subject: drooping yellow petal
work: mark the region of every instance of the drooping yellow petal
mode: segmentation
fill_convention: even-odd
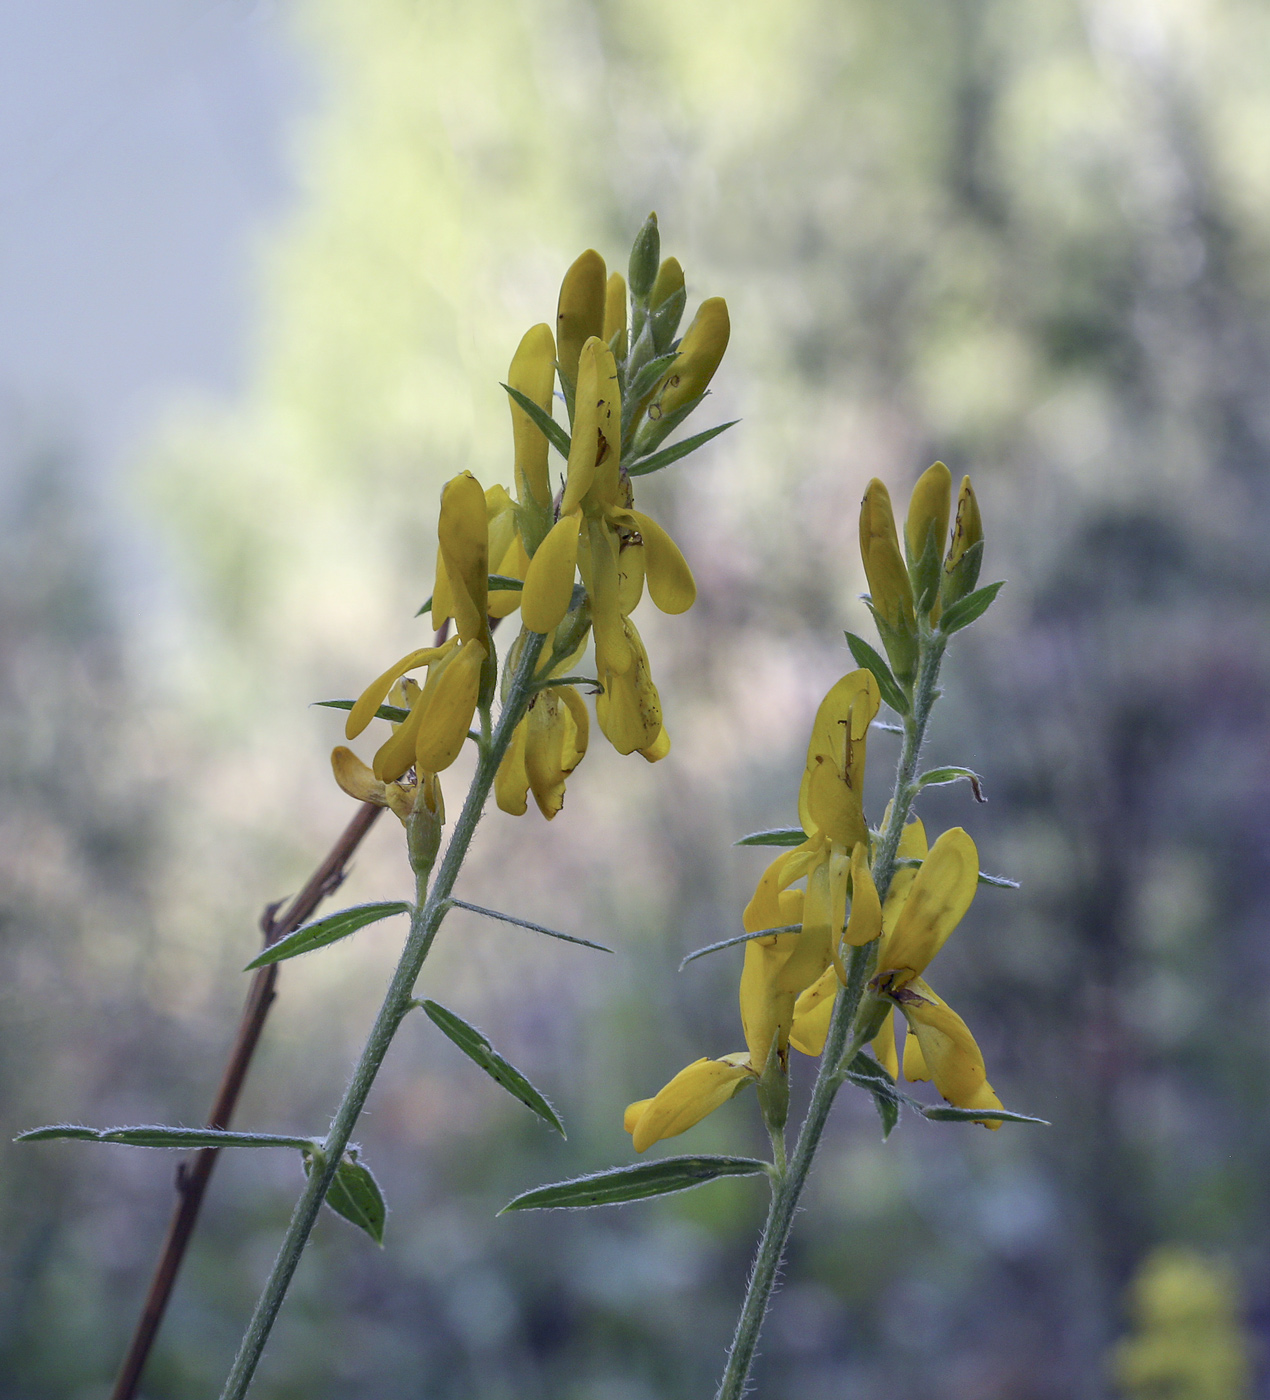
[[[661,611],[670,614],[679,614],[691,608],[696,598],[696,586],[690,569],[672,538],[658,523],[644,513],[632,510],[624,513],[632,521],[642,537],[645,551],[645,567],[648,589],[654,603]]]
[[[653,1101],[652,1098],[646,1098],[632,1103],[625,1108],[623,1118],[623,1129],[629,1134],[633,1134],[640,1117]]]
[[[904,1077],[910,1082],[927,1081],[932,1077],[925,1060],[918,1037],[906,1028],[906,1037],[904,1042],[903,1059]],[[899,1015],[898,1008],[895,1014]]]
[[[747,1066],[703,1058],[681,1070],[646,1106],[631,1129],[634,1149],[641,1153],[656,1142],[682,1133],[733,1097],[738,1090],[757,1076]]]
[[[802,1053],[813,1057],[822,1054],[827,1036],[840,983],[835,968],[830,967],[809,987],[800,994],[795,1003],[793,1021],[788,1042]]]
[[[680,344],[678,357],[673,363],[655,403],[649,411],[650,418],[660,418],[669,415],[704,392],[708,386],[725,352],[730,334],[730,321],[725,299],[713,296],[703,301]]]
[[[332,751],[331,758],[332,769],[336,782],[345,793],[359,801],[381,806],[387,805],[384,783],[375,778],[373,771],[347,747],[339,746]]]
[[[896,922],[917,874],[918,867],[897,864],[883,906],[883,919],[884,941],[879,950],[879,959],[885,957],[886,943],[894,929]],[[924,826],[920,819],[915,819],[903,828],[897,848],[897,858],[923,861],[928,853],[928,845]],[[886,817],[882,826],[886,827]]]
[[[799,937],[796,932],[769,939],[752,939],[745,944],[744,962],[739,991],[739,1005],[743,1030],[749,1051],[750,1064],[761,1073],[773,1048],[782,1049],[787,1042],[794,1013],[795,995],[779,990],[776,984],[780,971],[789,957],[791,942]]]
[[[621,442],[621,399],[615,359],[611,350],[596,336],[583,346],[579,363],[577,393],[565,489],[560,509],[563,516],[577,509],[585,498],[590,505],[601,507],[617,504]]]
[[[622,618],[622,625],[625,639],[632,655],[632,665],[624,675],[604,667],[601,651],[597,646],[598,677],[605,690],[596,698],[596,714],[601,730],[619,753],[626,754],[637,751],[656,750],[664,733],[659,695],[652,679],[647,656],[637,630],[630,618]]]
[[[941,834],[913,881],[894,928],[880,953],[878,977],[889,976],[890,988],[899,989],[915,976],[920,976],[967,911],[975,895],[978,881],[978,853],[972,840],[962,828],[954,828]]]
[[[619,583],[616,541],[602,521],[590,518],[580,536],[579,569],[591,601],[592,627],[596,647],[597,667],[602,674],[608,669],[624,676],[633,666],[634,655],[627,639],[623,616],[619,604]]]
[[[585,753],[588,720],[584,703],[570,688],[549,688],[536,695],[526,719],[528,728],[524,752],[524,765],[535,800],[543,816],[550,820],[562,809],[566,780]]]
[[[851,857],[852,895],[851,909],[845,936],[847,943],[858,947],[873,941],[882,932],[882,907],[869,869],[866,844],[862,842],[855,846]]]
[[[440,661],[460,644],[458,637],[449,639],[442,647],[427,647],[412,651],[388,668],[367,687],[354,705],[346,722],[346,739],[354,739],[366,728],[398,679],[407,672]]]
[[[474,640],[465,643],[441,677],[434,692],[428,699],[416,741],[415,765],[419,772],[437,773],[445,770],[458,757],[472,723],[479,694],[482,667],[489,653],[480,641]]]
[[[937,1089],[947,1102],[958,1108],[973,1109],[1002,1108],[1001,1103],[987,1080],[982,1054],[964,1021],[919,979],[899,994],[898,1003],[918,1041],[924,1062]],[[1000,1128],[1000,1121],[981,1120],[984,1127]]]
[[[650,763],[655,763],[666,757],[671,749],[671,741],[668,732],[663,726],[659,732],[657,738],[650,744],[635,750]]]
[[[549,443],[543,432],[524,410],[508,396],[512,418],[516,490],[521,503],[532,503],[542,512],[550,509],[552,498],[548,467]],[[555,378],[555,343],[549,325],[542,323],[528,330],[522,339],[509,369],[508,384],[550,414]]]
[[[825,858],[809,871],[803,910],[802,928],[799,933],[783,936],[794,940],[788,956],[777,973],[776,982],[778,989],[796,996],[813,983],[832,962],[832,943],[835,935],[830,860]]]
[[[899,1067],[896,1043],[896,1021],[900,1013],[894,1007],[884,1019],[878,1034],[871,1043],[871,1047],[877,1060],[893,1079],[898,1079]]]
[[[452,592],[456,629],[463,642],[488,639],[488,515],[485,492],[472,474],[465,471],[452,478],[443,489],[438,527],[439,544]]]
[[[495,777],[494,789],[496,802],[500,810],[511,815],[520,816],[526,813],[529,781],[525,768],[525,746],[528,726],[526,720],[522,719],[513,732],[512,740],[501,762]]]
[[[521,597],[521,611],[524,624],[531,631],[546,633],[553,631],[564,618],[568,610],[575,579],[581,521],[580,513],[562,517],[552,528],[530,561]]]
[[[914,633],[916,624],[912,588],[905,562],[901,556],[890,498],[886,486],[875,477],[869,484],[862,502],[859,528],[861,553],[873,605],[886,623],[899,632]]]
[[[619,538],[617,568],[618,572],[618,606],[622,616],[628,616],[635,610],[642,598],[645,578],[645,549],[642,537],[634,533],[621,532]]]
[[[942,557],[947,539],[950,514],[952,481],[950,472],[944,463],[936,462],[920,476],[911,494],[905,528],[905,541],[910,564],[915,567],[922,557],[928,536],[933,535],[936,558]]]
[[[588,248],[569,268],[563,280],[558,303],[556,340],[557,344],[557,358],[562,374],[572,386],[578,383],[580,353],[588,338],[601,336],[603,330],[606,286],[606,268],[604,260],[598,252]]]

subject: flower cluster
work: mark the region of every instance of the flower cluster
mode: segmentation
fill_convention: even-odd
[[[656,218],[651,215],[636,240],[630,261],[629,326],[627,281],[590,249],[573,263],[561,284],[556,332],[543,323],[525,333],[509,368],[515,497],[499,484],[486,490],[466,471],[443,489],[431,621],[441,639],[453,620],[456,636],[408,653],[376,679],[352,706],[345,731],[350,741],[363,731],[393,690],[405,711],[368,767],[342,746],[331,757],[337,780],[352,796],[390,806],[405,821],[420,790],[436,793],[435,777],[456,759],[480,709],[486,723],[499,680],[491,627],[520,608],[523,631],[547,636],[528,706],[499,765],[494,790],[500,809],[523,815],[530,792],[547,819],[563,805],[566,779],[586,753],[590,721],[573,672],[593,638],[597,681],[595,718],[617,751],[656,761],[671,747],[646,651],[632,616],[646,589],[657,608],[672,615],[691,608],[696,590],[690,569],[668,532],[634,505],[632,478],[660,468],[692,448],[696,438],[659,452],[661,443],[703,399],[728,342],[728,312],[721,297],[705,300],[682,340],[675,338],[686,302],[683,271],[673,257],[662,261]],[[568,462],[561,491],[552,492],[547,458],[553,442]],[[558,378],[571,427],[567,435],[551,416]],[[427,666],[424,684],[405,678]],[[513,666],[503,666],[504,700]]]

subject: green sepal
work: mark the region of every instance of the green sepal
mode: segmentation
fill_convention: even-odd
[[[915,612],[919,616],[928,615],[938,599],[942,568],[942,542],[936,540],[934,521],[928,525],[926,538],[921,557],[915,562],[909,559],[908,568],[913,591]]]
[[[563,427],[556,422],[552,416],[522,392],[504,383],[501,385],[511,397],[528,415],[562,456],[568,457],[570,449],[570,437]],[[572,400],[572,385],[566,387],[566,397]]]
[[[940,590],[941,605],[945,610],[972,592],[978,580],[984,553],[984,540],[978,540],[966,549],[962,556],[951,569],[945,568]]]
[[[356,1156],[354,1152],[348,1152],[340,1162],[326,1194],[325,1203],[337,1214],[363,1231],[377,1244],[382,1246],[386,1220],[386,1206],[381,1189],[370,1170]],[[312,1153],[306,1153],[304,1163],[306,1176],[311,1173],[314,1158]]]
[[[638,459],[626,466],[627,476],[632,477],[645,475],[660,470],[690,454],[741,420],[733,420],[699,433],[669,447]]]
[[[900,1104],[904,1097],[898,1089],[892,1076],[879,1062],[860,1050],[843,1072],[843,1077],[852,1083],[867,1090],[872,1097],[882,1124],[884,1141],[888,1138],[898,1121]]]
[[[733,843],[736,847],[794,847],[802,844],[809,839],[807,835],[800,827],[770,829],[752,833],[741,838]]]
[[[770,1172],[770,1165],[757,1159],[721,1156],[681,1156],[654,1160],[627,1167],[621,1167],[534,1189],[515,1197],[499,1214],[529,1209],[579,1208],[626,1203],[693,1188],[718,1177],[752,1175]]]
[[[651,212],[634,239],[628,266],[628,287],[633,302],[642,306],[646,306],[653,288],[661,261],[660,236],[656,214]]]
[[[374,717],[397,723],[404,722],[409,716],[410,711],[400,707],[385,704],[378,707]],[[342,699],[311,702],[317,706],[334,708],[350,712],[356,704],[355,700]]]
[[[983,793],[981,776],[967,768],[951,766],[931,770],[919,777],[917,783],[919,788],[935,785],[945,785],[965,780],[969,782],[976,802],[983,803],[987,801]]]
[[[976,590],[949,607],[942,615],[939,624],[940,631],[949,635],[968,626],[982,616],[995,599],[999,591],[1005,585],[1003,580]]]
[[[62,1124],[43,1127],[20,1134],[14,1141],[21,1142],[63,1139],[101,1142],[139,1147],[179,1149],[183,1150],[228,1147],[284,1147],[309,1151],[313,1149],[313,1140],[288,1136],[238,1132],[209,1128],[191,1128],[150,1125],[100,1130],[82,1126]]]
[[[398,914],[410,912],[412,906],[404,902],[390,902],[370,903],[349,908],[302,926],[271,945],[245,966],[245,970],[251,970],[300,955],[340,940],[370,924]]]
[[[916,634],[894,628],[883,618],[868,595],[862,595],[862,599],[872,615],[885,651],[895,676],[902,687],[911,685],[915,677],[918,663],[918,643]]]
[[[686,288],[679,287],[650,312],[650,329],[655,351],[659,354],[668,352],[671,348],[686,306]]]
[[[937,1106],[922,1107],[922,1116],[931,1121],[957,1121],[962,1122],[993,1121],[1030,1123],[1045,1126],[1053,1125],[1047,1120],[1000,1109],[990,1109],[984,1110]]]
[[[558,1115],[541,1093],[513,1066],[495,1051],[487,1038],[453,1012],[431,1000],[425,1000],[418,1003],[428,1016],[451,1041],[503,1088],[535,1113],[565,1138],[565,1129]]]
[[[911,705],[883,657],[862,638],[848,631],[845,635],[851,654],[858,664],[871,672],[878,683],[880,694],[884,702],[901,715],[909,715]]]

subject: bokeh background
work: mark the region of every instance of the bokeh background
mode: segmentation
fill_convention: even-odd
[[[1102,1400],[1115,1394],[1218,1400],[1267,1393],[1270,1020],[1270,549],[1270,11],[1252,0],[524,0],[237,0],[15,0],[0,7],[0,697],[1,1138],[41,1122],[201,1122],[237,1015],[261,906],[297,888],[351,814],[326,765],[340,723],[311,700],[349,693],[422,636],[439,484],[464,467],[489,484],[511,474],[507,409],[499,383],[522,330],[553,315],[560,273],[588,245],[618,266],[650,207],[687,271],[690,298],[727,296],[734,339],[702,421],[744,420],[700,455],[639,488],[694,564],[701,600],[686,618],[641,617],[675,746],[656,769],[594,745],[556,822],[489,815],[460,893],[617,946],[616,960],[454,914],[425,973],[427,991],[475,1022],[556,1102],[571,1131],[559,1142],[421,1019],[401,1033],[359,1135],[393,1210],[384,1252],[329,1215],[318,1230],[261,1372],[262,1396],[672,1400],[712,1394],[764,1202],[752,1180],[604,1213],[493,1218],[519,1189],[630,1159],[619,1111],[693,1057],[738,1049],[737,952],[675,970],[683,952],[732,933],[765,856],[730,846],[745,831],[791,821],[807,726],[821,692],[849,663],[841,630],[866,630],[854,515],[869,476],[899,495],[936,456],[977,481],[1001,601],[954,649],[929,755],[985,774],[988,805],[956,786],[923,800],[928,826],[964,825],[1018,892],[985,889],[941,960],[941,987],[976,1029],[1005,1102],[1055,1124],[994,1132],[906,1120],[885,1145],[867,1100],[839,1102],[762,1347],[758,1393],[771,1399]],[[172,1154],[67,1143],[0,1150],[0,1396],[104,1398],[171,1208]],[[215,1394],[300,1182],[291,1154],[224,1157],[143,1391],[155,1399]],[[286,969],[238,1126],[321,1131],[392,966],[401,931],[386,924]],[[1252,1368],[1151,1390],[1114,1359],[1180,1327]],[[406,890],[399,827],[383,820],[358,858],[347,902]],[[757,1113],[745,1097],[666,1149],[759,1150]],[[895,741],[879,734],[869,749],[876,809]]]

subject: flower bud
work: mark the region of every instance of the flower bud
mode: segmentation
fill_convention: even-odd
[[[941,462],[937,462],[921,475],[911,494],[905,530],[906,555],[918,612],[929,612],[936,599],[940,573],[940,563],[947,539],[951,502],[951,476],[947,467]]]
[[[915,672],[917,658],[916,629],[912,584],[900,552],[889,494],[884,484],[875,478],[869,484],[862,502],[860,520],[860,549],[880,634],[897,678],[903,683],[910,682]]]
[[[670,257],[660,264],[649,298],[650,307],[655,309],[661,305],[674,293],[685,290],[685,277],[679,261],[675,257]]]
[[[946,607],[972,592],[976,585],[982,560],[984,535],[979,508],[968,475],[963,480],[959,494],[951,544],[944,566],[944,576],[941,588],[941,604]]]
[[[542,512],[550,508],[552,497],[548,468],[548,442],[543,432],[521,407],[509,398],[513,429],[516,494],[523,505],[534,505]],[[522,339],[509,368],[508,383],[545,411],[550,412],[555,376],[556,348],[549,326],[543,323],[530,329]]]
[[[720,297],[712,297],[703,302],[681,343],[678,357],[674,362],[655,403],[649,408],[649,418],[655,421],[669,416],[705,392],[726,350],[730,333],[730,323],[726,301]]]
[[[595,250],[587,250],[570,267],[563,280],[559,297],[557,319],[557,361],[570,393],[577,382],[579,355],[584,344],[592,336],[599,337],[603,331],[606,294],[606,268],[603,258]]]
[[[631,296],[637,304],[643,305],[648,303],[658,275],[660,255],[660,238],[657,217],[654,211],[648,217],[634,240],[628,268]]]

